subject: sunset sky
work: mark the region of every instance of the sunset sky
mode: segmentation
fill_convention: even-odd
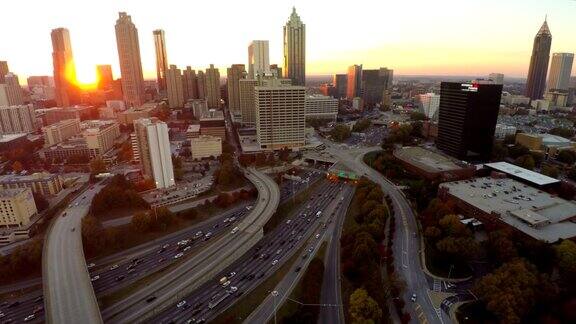
[[[307,29],[307,75],[318,75],[342,72],[351,64],[363,64],[365,68],[387,67],[395,70],[395,74],[460,75],[484,75],[494,71],[521,77],[526,75],[534,36],[540,27],[546,13],[553,37],[552,52],[576,52],[576,1],[570,0],[438,0],[434,1],[414,0],[397,1],[351,0],[320,1],[310,0],[214,0],[208,1],[200,0],[110,0],[88,1],[66,0],[30,0],[26,1],[7,1],[2,4],[2,35],[0,43],[0,60],[7,60],[11,70],[20,76],[22,85],[28,75],[52,75],[50,30],[63,26],[70,30],[73,52],[80,81],[87,82],[95,79],[95,64],[112,64],[116,78],[119,73],[114,25],[120,10],[130,14],[139,31],[141,54],[145,78],[155,78],[155,68],[152,29],[165,29],[169,63],[184,67],[189,64],[196,69],[205,69],[211,62],[222,69],[234,63],[247,63],[247,44],[254,39],[270,40],[270,63],[282,64],[282,29],[294,4]]]

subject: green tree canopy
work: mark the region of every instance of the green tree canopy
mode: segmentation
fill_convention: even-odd
[[[350,300],[349,302],[350,308],[350,312],[352,323],[357,324],[378,323],[382,316],[382,311],[377,303],[374,299],[370,297],[365,289],[359,288],[354,291],[350,296]]]

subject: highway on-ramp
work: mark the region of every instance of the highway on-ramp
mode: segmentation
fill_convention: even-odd
[[[97,323],[103,323],[97,301],[90,279],[85,260],[82,243],[81,230],[82,218],[88,213],[92,199],[101,189],[104,185],[98,184],[91,187],[71,202],[68,208],[55,219],[48,231],[45,241],[43,257],[43,280],[44,300],[46,312],[46,322],[54,324]]]

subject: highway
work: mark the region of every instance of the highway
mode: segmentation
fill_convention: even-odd
[[[394,216],[397,224],[394,238],[394,249],[396,273],[400,274],[406,283],[406,288],[403,297],[412,319],[420,322],[443,323],[440,310],[434,307],[429,297],[430,285],[420,263],[420,234],[417,224],[416,217],[407,199],[397,187],[377,171],[364,163],[363,158],[364,154],[373,151],[380,150],[380,146],[347,151],[341,147],[337,147],[331,142],[324,140],[328,151],[356,173],[367,177],[372,181],[380,185],[383,191],[390,196],[394,210]],[[417,295],[416,302],[411,302],[412,293]]]
[[[84,256],[81,233],[81,222],[83,217],[88,214],[92,198],[103,188],[104,184],[96,184],[72,201],[67,209],[54,220],[46,235],[43,253],[43,274],[44,306],[46,310],[46,322],[55,324],[66,323],[102,323],[96,296],[92,287]]]
[[[344,319],[340,290],[339,238],[344,219],[355,190],[349,186],[343,186],[341,192],[329,197],[328,205],[324,214],[330,219],[326,229],[320,229],[320,239],[313,240],[311,247],[314,251],[306,250],[301,253],[311,255],[303,260],[302,263],[296,262],[282,280],[274,288],[275,294],[270,294],[249,317],[244,320],[244,324],[257,323],[268,323],[274,316],[275,310],[280,309],[283,303],[295,303],[300,301],[288,299],[290,295],[304,274],[310,262],[325,240],[329,243],[325,258],[328,262],[325,270],[320,305],[320,317],[318,323],[343,323]]]
[[[170,271],[155,281],[131,294],[126,299],[111,306],[102,313],[108,323],[141,321],[161,311],[176,301],[181,295],[193,290],[210,278],[212,274],[218,272],[233,262],[256,243],[262,236],[262,227],[276,210],[280,197],[279,189],[274,181],[267,176],[253,169],[247,169],[246,174],[247,178],[254,183],[259,192],[258,200],[248,216],[239,223],[237,232],[226,234],[216,240],[197,254],[186,260]]]
[[[184,323],[190,320],[194,322],[210,321],[223,312],[237,301],[239,296],[247,295],[281,267],[302,245],[306,244],[308,248],[303,253],[306,257],[298,259],[297,264],[308,261],[313,250],[320,241],[324,231],[323,225],[333,218],[331,213],[339,203],[337,197],[341,188],[340,184],[335,184],[324,181],[308,202],[304,204],[288,218],[259,242],[257,246],[249,250],[237,261],[211,278],[208,282],[197,289],[192,293],[178,301],[150,321],[150,323]],[[224,286],[219,282],[225,276],[231,281]],[[316,215],[318,211],[323,211],[318,218]],[[254,321],[258,323],[265,323],[258,321]],[[328,209],[329,205],[333,209]]]

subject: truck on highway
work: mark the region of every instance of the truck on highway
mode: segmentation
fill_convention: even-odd
[[[316,213],[316,217],[319,218],[321,216],[322,212],[323,211],[319,211]]]

